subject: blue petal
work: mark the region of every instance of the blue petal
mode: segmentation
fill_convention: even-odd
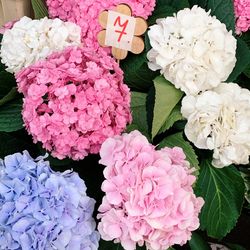
[[[0,183],[0,191],[1,195],[3,195],[8,192],[10,191],[10,187],[5,185],[2,180]]]
[[[30,197],[26,196],[20,196],[18,200],[15,202],[16,210],[19,212],[23,211],[23,209],[27,207],[29,205],[30,201]]]
[[[18,232],[22,232],[22,233],[26,231],[27,228],[31,226],[31,225],[35,223],[35,219],[31,218],[28,218],[24,217],[25,218],[22,218],[15,223],[12,228],[14,231]]]
[[[15,208],[15,206],[13,202],[7,202],[4,204],[3,205],[0,210],[0,224],[4,225],[6,224],[8,219],[11,217],[12,213]]]
[[[18,153],[11,155],[5,157],[4,159],[4,163],[6,167],[6,171],[7,173],[11,173],[12,171],[16,171],[15,170],[19,165],[19,159],[22,158],[22,154]]]
[[[25,233],[23,233],[20,237],[20,244],[22,248],[22,250],[30,250],[31,248],[32,242],[29,236]]]

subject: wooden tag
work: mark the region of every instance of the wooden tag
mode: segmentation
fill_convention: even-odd
[[[31,13],[32,15],[31,1],[25,0],[0,0],[0,27],[6,23],[10,21],[14,21],[19,19],[24,16],[32,16]]]
[[[143,51],[145,46],[143,39],[138,36],[144,34],[148,27],[146,22],[143,18],[139,17],[132,17],[132,12],[129,6],[124,4],[121,4],[116,7],[115,11],[103,11],[99,16],[99,22],[103,29],[98,35],[98,41],[101,46],[106,47],[112,46],[112,54],[116,59],[120,60],[125,59],[129,51],[135,54],[139,54]]]

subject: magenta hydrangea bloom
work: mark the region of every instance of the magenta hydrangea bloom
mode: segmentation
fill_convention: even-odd
[[[113,240],[121,243],[125,250],[132,250],[136,249],[136,244],[142,246],[145,242],[147,249],[154,250],[165,250],[175,244],[184,245],[191,237],[191,232],[199,227],[199,222],[198,215],[204,203],[203,199],[195,196],[192,186],[196,179],[191,170],[182,149],[177,147],[171,149],[166,147],[160,150],[156,150],[139,131],[134,131],[129,134],[125,134],[107,139],[103,144],[100,151],[101,158],[100,163],[106,166],[104,170],[104,175],[106,179],[102,185],[102,189],[106,194],[100,207],[98,216],[101,220],[98,226],[98,229],[103,239],[108,241]]]
[[[245,32],[249,30],[250,28],[250,1],[248,0],[234,0],[234,7],[236,19],[236,33],[239,34],[242,32]]]
[[[98,32],[102,29],[98,21],[98,17],[100,13],[104,10],[111,9],[119,4],[123,3],[127,4],[131,7],[134,16],[140,16],[146,18],[151,14],[154,8],[155,4],[155,0],[111,0],[107,1],[99,0],[72,0],[68,1],[54,0],[47,0],[48,10],[49,8],[49,13],[52,18],[57,17],[65,21],[70,21],[75,23],[79,25],[82,29],[82,37],[84,42],[86,46],[94,47],[95,49],[99,48],[97,37]]]
[[[48,58],[22,70],[16,75],[19,91],[24,93],[23,119],[28,132],[33,136],[34,142],[40,141],[45,149],[51,151],[53,156],[62,159],[69,156],[75,160],[82,159],[89,153],[98,153],[101,145],[108,137],[120,134],[131,120],[130,105],[130,95],[129,88],[123,82],[123,73],[114,59],[106,55],[99,54],[97,55],[85,48],[80,48],[72,47],[60,52],[54,53]]]

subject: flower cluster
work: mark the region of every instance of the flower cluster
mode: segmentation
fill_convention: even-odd
[[[195,97],[193,96],[188,96],[183,99],[182,104],[182,114],[188,121],[185,129],[185,133],[189,140],[193,142],[197,148],[214,150],[213,159],[214,166],[219,167],[227,166],[233,163],[238,164],[246,164],[249,162],[250,150],[250,90],[240,88],[237,84],[231,83],[221,83],[217,88],[207,91]]]
[[[62,52],[56,52],[43,61],[40,61],[33,65],[20,71],[16,76],[20,93],[23,92],[25,96],[23,110],[23,118],[28,132],[32,135],[35,142],[39,141],[43,143],[43,147],[52,152],[53,156],[62,159],[68,156],[75,160],[82,159],[89,153],[98,153],[101,145],[106,138],[119,134],[125,129],[127,123],[131,121],[130,106],[130,95],[129,88],[123,82],[123,73],[113,58],[100,53],[97,55],[87,48],[79,48],[74,47],[67,48]]]
[[[228,77],[235,65],[236,59],[235,55],[236,51],[236,40],[233,36],[231,31],[227,31],[226,26],[217,19],[200,7],[195,6],[191,9],[187,8],[178,12],[174,17],[168,17],[164,19],[158,19],[156,25],[151,26],[148,34],[152,48],[148,53],[149,67],[153,70],[160,69],[164,77],[187,94],[195,95],[202,91],[210,89],[217,86],[221,82],[225,81]]]
[[[45,18],[38,20],[33,20],[27,17],[23,17],[13,25],[12,29],[5,30],[1,44],[0,56],[2,59],[2,63],[7,66],[7,71],[16,73],[23,68],[28,66],[34,63],[40,59],[43,59],[53,52],[63,50],[66,46],[80,45],[81,39],[81,31],[80,27],[73,23],[68,22],[64,22],[59,19],[51,19]]]
[[[0,34],[2,34],[3,35],[5,31],[11,29],[13,26],[17,21],[13,20],[15,21],[11,21],[6,23],[1,27],[0,28]]]
[[[236,33],[239,34],[242,32],[245,32],[249,30],[250,28],[250,1],[246,0],[234,0],[234,8],[236,19]]]
[[[104,175],[106,179],[102,185],[102,189],[106,194],[99,209],[101,221],[98,226],[99,232],[104,240],[114,240],[121,243],[126,250],[134,250],[137,242],[141,247],[146,242],[147,249],[160,250],[164,250],[175,244],[185,244],[191,237],[191,231],[196,230],[199,226],[199,222],[198,215],[204,202],[202,198],[197,198],[194,194],[192,186],[196,178],[191,174],[192,170],[189,169],[189,163],[185,160],[185,156],[181,148],[176,147],[172,149],[168,148],[164,148],[158,151],[150,144],[144,136],[137,131],[134,131],[129,134],[125,134],[107,139],[103,144],[100,151],[101,158],[100,163],[106,166],[104,170]]]
[[[82,0],[73,0],[69,1],[53,0],[47,0],[47,4],[49,9],[49,13],[51,17],[58,17],[63,20],[68,21],[74,22],[80,26],[82,30],[82,34],[83,42],[86,46],[91,47],[95,49],[99,49],[99,45],[97,39],[97,35],[102,29],[98,21],[98,17],[101,12],[105,10],[114,8],[116,6],[121,3],[128,4],[131,8],[134,16],[140,16],[146,18],[151,14],[154,8],[155,4],[155,0],[111,0],[107,1],[99,0],[88,0],[90,1]]]
[[[18,153],[7,156],[4,160],[0,160],[0,248],[5,250],[12,249],[35,250],[42,250],[63,249],[67,250],[78,249],[83,249],[98,250],[99,235],[95,228],[95,223],[92,217],[95,201],[86,195],[86,187],[83,180],[75,173],[68,171],[63,173],[53,172],[50,168],[49,163],[45,161],[40,157],[35,160],[31,158],[27,151],[22,154]]]

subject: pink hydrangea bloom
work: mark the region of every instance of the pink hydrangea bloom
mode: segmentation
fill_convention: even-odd
[[[79,25],[82,29],[82,35],[83,41],[86,46],[91,46],[98,50],[99,46],[97,40],[97,36],[98,32],[102,29],[98,21],[98,17],[100,13],[104,10],[111,9],[119,4],[124,3],[129,5],[132,9],[133,15],[142,17],[147,18],[152,12],[154,8],[155,4],[155,0],[111,0],[107,1],[99,0],[70,0],[66,1],[58,0],[47,0],[48,10],[49,8],[49,13],[52,18],[57,17],[65,21],[70,21],[75,23]]]
[[[197,198],[193,192],[192,185],[196,179],[189,167],[189,163],[185,160],[185,156],[181,148],[176,147],[172,149],[168,148],[164,148],[160,150],[156,150],[139,131],[133,131],[132,133],[107,139],[103,144],[100,151],[101,158],[100,163],[106,166],[104,170],[104,175],[106,179],[102,185],[102,189],[106,194],[100,207],[98,216],[101,220],[98,226],[99,231],[104,240],[114,240],[121,243],[126,250],[132,250],[136,249],[136,243],[142,246],[145,242],[147,249],[158,250],[165,250],[175,244],[184,245],[191,237],[191,232],[199,227],[199,222],[198,215],[204,203],[202,198]]]
[[[1,27],[0,28],[0,34],[4,34],[5,31],[12,28],[17,21],[15,20],[16,21],[12,21],[8,22]]]
[[[245,32],[249,30],[250,28],[250,1],[248,0],[234,0],[234,7],[236,19],[236,33],[239,34],[242,32]]]
[[[89,153],[98,153],[101,145],[106,138],[119,134],[125,129],[127,123],[131,121],[130,106],[130,95],[129,88],[123,82],[123,73],[114,59],[108,56],[94,53],[87,48],[66,48],[63,52],[57,52],[48,57],[47,60],[41,61],[18,72],[16,76],[18,84],[19,91],[24,93],[23,119],[28,132],[33,136],[34,142],[40,141],[45,149],[52,151],[52,155],[61,159],[68,157],[75,159],[82,159]]]

